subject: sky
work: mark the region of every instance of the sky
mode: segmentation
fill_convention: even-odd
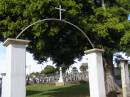
[[[47,62],[43,63],[43,65],[39,64],[37,64],[37,61],[33,59],[32,54],[31,54],[27,52],[26,53],[26,74],[28,74],[32,72],[39,72],[45,68],[47,64],[48,65],[53,65],[54,66],[53,62],[52,62],[49,58]],[[5,48],[1,42],[0,45],[0,73],[6,72],[5,71],[5,63],[6,65],[5,61],[6,63],[5,57],[6,59],[6,46]],[[88,56],[84,56],[82,60],[81,61],[75,60],[75,63],[71,65],[69,71],[71,71],[72,67],[77,67],[79,71],[79,68],[81,64],[86,62],[86,57]]]

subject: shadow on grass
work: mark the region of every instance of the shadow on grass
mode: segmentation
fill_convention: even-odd
[[[40,95],[40,96],[49,95],[49,97],[89,97],[89,89],[88,84],[83,84],[81,85],[74,85],[66,87],[61,87],[54,89],[49,90],[46,92],[42,92]]]
[[[29,90],[28,89],[27,94],[26,96],[37,95],[35,94],[43,93],[43,91],[39,91]]]

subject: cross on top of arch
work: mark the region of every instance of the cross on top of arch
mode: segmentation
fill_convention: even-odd
[[[66,11],[65,10],[64,8],[63,10],[60,4],[59,7],[55,7],[55,9],[59,10],[59,17],[61,21],[62,18],[62,11]]]

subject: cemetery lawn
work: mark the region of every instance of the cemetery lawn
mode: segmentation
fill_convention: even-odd
[[[36,84],[32,85],[28,85],[27,88],[27,96],[25,97],[89,97],[89,88],[88,84],[83,84],[75,85],[77,84],[73,85],[71,84],[63,86],[48,85],[46,84],[47,85],[43,84]]]

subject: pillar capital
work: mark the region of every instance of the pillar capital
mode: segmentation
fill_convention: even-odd
[[[126,63],[130,60],[126,59],[120,59],[120,62],[124,62]]]
[[[8,38],[7,41],[6,39],[3,45],[7,47],[8,45],[13,44],[17,44],[26,45],[31,41],[27,40],[17,39],[12,38]]]
[[[104,49],[101,49],[95,48],[93,49],[92,49],[84,51],[85,54],[89,54],[95,52],[99,52],[103,53],[104,51]]]

